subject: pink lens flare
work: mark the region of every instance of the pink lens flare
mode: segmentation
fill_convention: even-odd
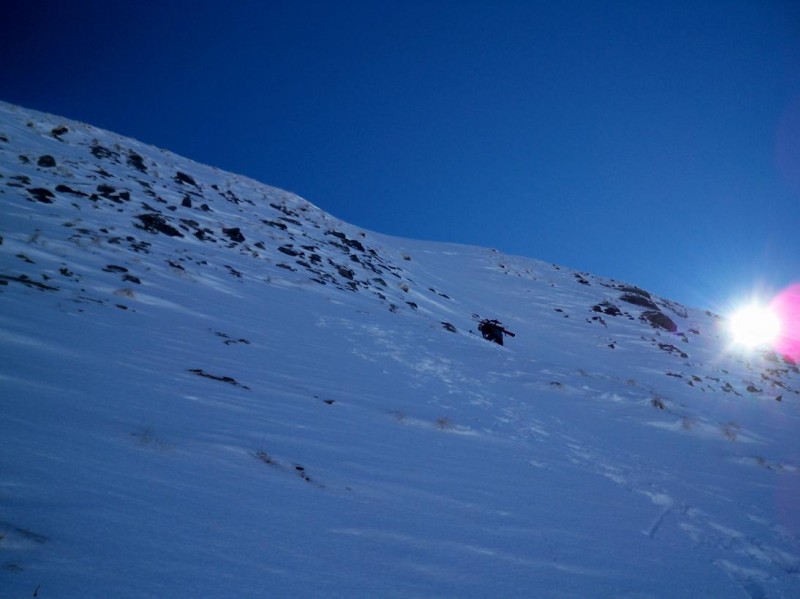
[[[775,351],[796,361],[800,361],[800,284],[794,284],[781,292],[774,298],[770,304],[771,309],[776,313],[781,323],[781,331],[778,338],[774,344]]]

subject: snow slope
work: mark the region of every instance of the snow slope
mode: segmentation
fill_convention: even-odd
[[[728,347],[718,316],[649,295],[637,287],[488,249],[391,238],[343,223],[296,196],[90,126],[0,102],[0,597],[665,597],[800,597],[800,373],[794,364],[768,352],[738,354]],[[476,336],[474,314],[501,319],[516,336],[501,347]]]

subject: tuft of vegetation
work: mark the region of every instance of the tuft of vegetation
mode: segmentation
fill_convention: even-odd
[[[440,417],[436,419],[436,425],[439,430],[447,430],[452,429],[454,425],[452,421],[447,417]]]

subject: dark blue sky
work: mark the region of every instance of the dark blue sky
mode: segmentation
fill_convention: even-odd
[[[800,2],[790,1],[536,1],[209,2],[197,0],[64,2],[17,2],[16,13],[6,9],[0,48],[0,99],[91,123],[297,193],[336,216],[365,228],[394,235],[488,246],[631,282],[673,299],[718,310],[759,286],[773,291],[800,279]]]

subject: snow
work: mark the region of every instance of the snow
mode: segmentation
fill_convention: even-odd
[[[80,123],[0,103],[0,406],[0,597],[43,597],[797,597],[800,587],[800,371],[770,352],[732,350],[717,315],[649,297],[678,327],[671,333],[639,318],[648,309],[619,299],[630,285],[487,249],[388,237],[341,222],[299,197]],[[499,319],[517,335],[501,347],[479,338],[474,314]],[[604,314],[602,301],[618,307],[621,315]],[[38,166],[41,155],[53,156],[57,166]]]

